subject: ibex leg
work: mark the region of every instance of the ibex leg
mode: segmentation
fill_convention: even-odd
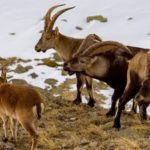
[[[81,97],[81,92],[84,82],[83,75],[82,75],[78,73],[76,74],[77,80],[77,96],[75,100],[73,102],[78,105],[79,104],[80,104],[82,100]]]
[[[122,96],[124,89],[125,88],[119,87],[115,89],[114,88],[114,93],[113,93],[111,102],[111,106],[109,110],[106,114],[107,117],[112,116],[114,116],[116,111],[116,104],[118,99]]]
[[[95,101],[93,96],[92,87],[92,78],[87,76],[85,77],[86,81],[86,85],[87,91],[89,95],[89,100],[88,105],[92,107],[94,107]]]

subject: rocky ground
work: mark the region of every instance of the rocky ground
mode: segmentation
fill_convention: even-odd
[[[104,103],[106,97],[97,91],[100,89],[107,89],[107,86],[105,84],[94,81],[94,96],[97,100],[95,108],[91,108],[85,104],[82,104],[78,106],[74,105],[72,102],[76,95],[76,92],[74,86],[77,81],[73,78],[66,78],[65,81],[58,85],[57,84],[58,81],[54,78],[49,78],[44,80],[47,86],[45,88],[33,87],[39,91],[44,99],[45,107],[45,111],[41,120],[39,123],[38,131],[40,136],[39,141],[38,150],[95,150],[135,150],[150,150],[150,137],[149,139],[150,131],[150,121],[148,120],[145,124],[141,124],[137,114],[124,113],[122,117],[122,127],[120,131],[116,131],[116,130],[112,128],[113,122],[113,118],[107,118],[105,115],[108,110],[101,107],[100,104]],[[14,84],[30,84],[24,79],[14,79],[15,77],[10,73],[22,74],[30,70],[35,66],[27,66],[25,67],[20,64],[30,62],[33,60],[25,60],[14,58],[5,59],[1,58],[0,60],[1,64],[6,64],[8,67],[8,79]],[[26,131],[25,132],[20,125],[19,130],[19,136],[17,145],[10,141],[6,143],[0,142],[0,150],[27,150],[31,142],[30,138]],[[59,63],[48,59],[44,59],[40,65],[47,65],[51,67],[56,67]],[[0,138],[2,139],[3,136],[2,123],[0,120]],[[38,75],[34,71],[31,76],[35,81]],[[86,90],[83,88],[83,94],[87,96]],[[66,73],[62,71],[62,75],[66,76]],[[11,66],[16,65],[12,70]]]

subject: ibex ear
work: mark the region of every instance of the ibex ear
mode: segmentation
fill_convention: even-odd
[[[58,36],[59,34],[59,30],[57,26],[55,29],[55,35]]]

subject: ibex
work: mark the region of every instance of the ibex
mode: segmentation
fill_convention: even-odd
[[[45,25],[44,30],[40,39],[36,45],[34,49],[38,52],[42,51],[43,52],[47,51],[47,50],[52,48],[56,50],[60,56],[64,61],[64,62],[68,62],[77,51],[79,47],[83,41],[83,39],[79,39],[66,36],[60,33],[58,27],[57,27],[54,29],[53,29],[55,22],[60,15],[65,12],[69,10],[75,8],[73,7],[63,9],[59,11],[51,18],[51,14],[54,9],[61,6],[64,6],[64,4],[60,5],[57,5],[50,8],[47,12],[45,18]],[[77,81],[77,96],[75,100],[74,101],[75,104],[77,104],[81,103],[81,90],[83,86],[84,83],[86,83],[87,90],[90,96],[88,104],[90,106],[94,106],[95,101],[94,100],[92,92],[92,80],[91,78],[80,73],[76,73]],[[94,35],[92,37],[91,40],[94,44],[97,41],[101,41],[101,40],[98,36]],[[91,45],[92,42],[90,42],[86,45]]]
[[[115,90],[114,91],[112,98],[112,104],[110,109],[106,115],[109,116],[113,116],[115,113],[115,108],[117,100],[122,94],[124,90],[124,88],[126,84],[126,76],[128,65],[127,60],[132,57],[132,53],[129,48],[118,42],[108,41],[104,41],[106,42],[100,42],[95,44],[91,46],[81,53],[76,57],[74,57],[71,61],[66,64],[65,63],[64,69],[67,70],[75,72],[81,72],[91,77],[105,82],[111,87]]]
[[[127,82],[124,93],[120,99],[118,109],[115,118],[114,122],[114,126],[115,128],[119,128],[121,127],[120,123],[120,119],[122,111],[122,110],[127,102],[132,98],[135,97],[135,102],[136,100],[140,108],[140,112],[141,120],[144,119],[146,119],[146,107],[148,106],[149,102],[150,76],[150,51],[144,51],[137,54],[129,61],[129,65],[127,73]]]
[[[112,104],[110,109],[106,115],[109,116],[113,116],[115,113],[115,108],[117,99],[122,95],[126,82],[126,75],[128,64],[127,62],[128,58],[132,57],[132,52],[125,46],[120,43],[116,42],[108,41],[104,41],[106,42],[100,42],[93,45],[88,48],[76,57],[75,57],[66,64],[64,65],[64,69],[67,70],[74,72],[81,72],[91,77],[105,82],[114,89],[114,93],[112,97]]]
[[[10,127],[12,134],[12,136],[15,140],[16,142],[17,138],[17,129],[15,126],[18,121],[22,126],[31,136],[32,137],[32,141],[31,150],[35,150],[35,149],[37,145],[38,135],[36,131],[36,128],[38,121],[41,117],[42,111],[43,113],[44,106],[43,102],[38,92],[37,92],[32,88],[28,86],[15,85],[6,83],[6,71],[5,73],[3,68],[2,74],[0,78],[0,116],[3,121],[3,126],[5,139],[3,140],[7,141],[8,137],[7,136],[7,129],[8,119],[10,119]]]

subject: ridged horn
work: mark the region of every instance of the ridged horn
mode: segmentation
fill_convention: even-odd
[[[44,29],[46,30],[48,26],[51,21],[51,14],[53,10],[61,6],[67,5],[65,4],[59,4],[61,5],[56,5],[50,8],[47,12],[44,18],[45,18],[45,25]]]
[[[78,57],[78,55],[79,55],[83,52],[85,52],[83,51],[89,47],[94,44],[102,41],[102,39],[98,36],[95,34],[89,34],[83,41],[75,54],[73,54],[72,58]]]
[[[70,8],[63,9],[59,11],[52,17],[51,21],[48,26],[48,31],[52,31],[54,25],[58,17],[65,12],[71,9],[76,8],[74,7],[68,7]]]
[[[124,49],[128,54],[132,55],[132,53],[129,48],[122,44],[118,42],[114,41],[103,41],[105,42],[100,42],[93,45],[88,48],[80,55],[84,56],[83,55],[89,56],[93,56],[96,55],[110,51],[113,51],[111,50],[115,51],[119,48]]]

